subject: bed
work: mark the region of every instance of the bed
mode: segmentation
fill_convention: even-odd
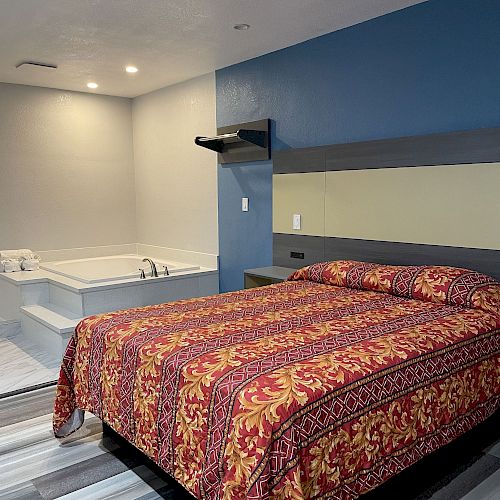
[[[82,424],[85,411],[92,412],[166,471],[198,499],[254,499],[357,498],[488,418],[500,407],[500,283],[483,274],[458,268],[429,266],[390,266],[351,261],[317,263],[297,271],[286,282],[259,288],[87,317],[79,324],[67,348],[61,368],[54,411],[55,436],[67,436]]]

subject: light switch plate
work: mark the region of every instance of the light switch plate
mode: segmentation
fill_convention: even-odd
[[[241,208],[242,212],[248,212],[249,208],[249,199],[246,197],[242,197],[241,202]]]
[[[301,228],[301,215],[299,214],[294,214],[293,216],[292,225],[292,229],[295,230],[300,230]]]

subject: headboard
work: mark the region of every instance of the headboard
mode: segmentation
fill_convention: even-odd
[[[342,259],[353,259],[390,264],[411,265],[435,264],[471,268],[500,279],[500,128],[362,142],[275,152],[273,162],[273,265],[297,268],[318,261]],[[292,229],[292,214],[301,214],[301,229]]]

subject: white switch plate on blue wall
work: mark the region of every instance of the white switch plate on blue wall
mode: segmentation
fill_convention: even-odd
[[[241,208],[242,212],[248,212],[249,208],[249,199],[246,197],[242,197],[241,202],[242,200],[242,203]]]

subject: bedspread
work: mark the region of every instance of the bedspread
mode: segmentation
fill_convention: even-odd
[[[500,316],[494,311],[432,300],[421,300],[365,287],[337,286],[322,278],[314,280],[314,271],[296,273],[293,280],[271,286],[92,316],[81,321],[67,348],[60,373],[54,415],[54,432],[60,436],[72,432],[83,422],[83,410],[94,413],[161,466],[199,499],[253,499],[356,498],[487,418],[500,406]],[[376,275],[379,286],[385,278],[381,272]]]

